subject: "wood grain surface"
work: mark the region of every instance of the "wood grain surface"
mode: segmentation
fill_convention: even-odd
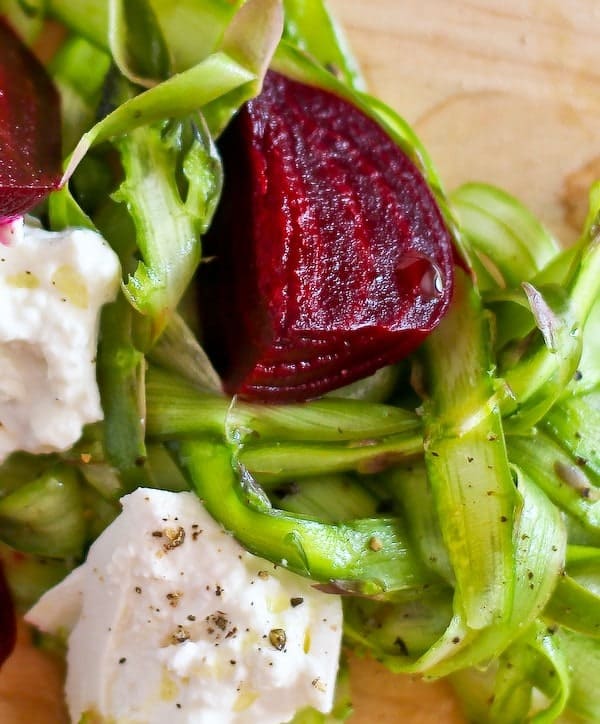
[[[330,5],[341,22],[364,71],[370,90],[400,112],[416,129],[435,162],[448,189],[466,180],[483,180],[501,185],[524,200],[566,244],[573,239],[585,209],[586,189],[600,167],[600,4],[591,0],[330,0]],[[355,711],[351,724],[455,724],[463,719],[446,683],[430,684],[391,674],[373,662],[352,660],[352,677]],[[30,647],[27,636],[21,635],[19,648],[0,674],[0,721],[4,724],[64,722],[60,693],[60,671],[52,661]]]
[[[372,92],[385,100],[414,126],[432,156],[448,189],[466,180],[486,180],[502,186],[527,202],[562,239],[571,240],[575,233],[574,219],[581,183],[584,199],[588,180],[600,166],[600,4],[587,0],[333,0],[329,4],[342,22]]]

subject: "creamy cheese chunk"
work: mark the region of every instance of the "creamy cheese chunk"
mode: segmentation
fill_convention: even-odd
[[[44,631],[70,630],[66,692],[73,723],[88,711],[127,724],[257,724],[278,724],[289,721],[297,710],[310,706],[327,713],[332,707],[342,631],[340,598],[316,591],[309,581],[248,553],[210,517],[194,494],[141,489],[123,498],[123,512],[91,547],[86,563],[42,598],[26,618]]]
[[[82,229],[71,229],[60,232],[49,232],[31,224],[13,224],[12,233],[0,247],[0,436],[0,462],[15,450],[43,453],[67,449],[80,437],[83,425],[102,419],[95,367],[99,313],[101,306],[115,297],[120,279],[119,263],[115,254],[98,233]]]

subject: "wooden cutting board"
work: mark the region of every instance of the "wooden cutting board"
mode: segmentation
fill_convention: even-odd
[[[330,0],[330,6],[341,23],[365,75],[370,92],[386,101],[413,125],[435,163],[448,190],[469,179],[498,184],[523,200],[565,244],[574,240],[586,211],[588,184],[600,175],[600,3],[587,0],[353,0]],[[392,723],[447,724],[463,721],[449,688],[391,675],[373,662],[353,662],[352,671],[355,711],[352,724]]]
[[[501,185],[524,200],[561,239],[572,240],[576,232],[576,207],[586,196],[589,177],[600,176],[600,145],[600,3],[587,0],[341,0],[330,0],[331,9],[342,23],[372,91],[399,112],[417,129],[449,189],[466,180],[483,180]],[[574,194],[573,187],[582,184]]]

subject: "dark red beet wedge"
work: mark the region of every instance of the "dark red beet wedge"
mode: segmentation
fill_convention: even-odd
[[[0,17],[0,224],[22,215],[61,183],[61,125],[59,96],[43,66],[6,23]]]
[[[267,401],[292,401],[314,397],[363,377],[411,352],[438,323],[450,302],[453,280],[453,244],[434,197],[417,167],[376,122],[347,101],[329,92],[268,72],[262,94],[246,105],[230,126],[221,143],[225,170],[225,190],[207,245],[217,259],[206,267],[210,294],[207,311],[207,344],[222,374],[227,392]]]
[[[7,583],[1,563],[0,566],[0,667],[12,652],[16,642],[16,619],[14,607],[8,584]]]

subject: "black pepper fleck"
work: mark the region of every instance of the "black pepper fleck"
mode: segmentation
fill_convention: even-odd
[[[379,552],[383,547],[383,544],[380,538],[374,536],[369,539],[369,544],[368,544],[370,549],[375,552]]]
[[[182,595],[182,593],[178,591],[174,592],[173,592],[166,594],[166,597],[171,607],[177,607],[177,606]]]
[[[402,655],[407,656],[409,655],[409,652],[405,642],[404,641],[401,637],[397,637],[394,641],[394,646],[398,647]]]
[[[285,648],[287,638],[286,634],[284,630],[280,628],[275,628],[270,630],[269,635],[269,641],[276,650],[281,651]]]
[[[190,639],[190,635],[188,631],[182,626],[178,625],[176,630],[171,636],[171,643],[176,644],[180,644]]]
[[[225,631],[229,624],[229,622],[224,612],[218,611],[209,617],[210,622],[212,622],[216,627],[222,631]]]
[[[166,528],[164,531],[164,535],[168,540],[163,546],[163,550],[167,552],[175,548],[180,546],[184,543],[185,539],[185,531],[183,527],[180,526],[176,528]]]
[[[313,679],[311,683],[314,688],[322,692],[326,690],[325,684],[321,681],[319,677],[318,677],[314,679]]]

